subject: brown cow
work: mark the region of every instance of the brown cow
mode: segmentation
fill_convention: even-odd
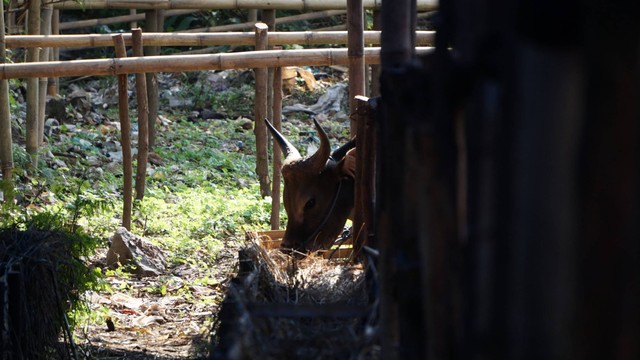
[[[282,150],[285,157],[281,170],[284,181],[283,200],[288,219],[282,247],[304,252],[328,248],[342,232],[345,223],[352,213],[354,205],[355,141],[353,139],[332,153],[327,134],[314,118],[314,123],[320,139],[320,146],[314,154],[303,159],[296,148],[265,119],[267,125]]]

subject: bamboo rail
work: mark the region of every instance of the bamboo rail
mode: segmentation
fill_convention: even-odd
[[[146,13],[138,13],[140,14],[118,16],[106,18],[84,20],[72,21],[60,23],[59,29],[62,30],[76,29],[80,28],[121,23],[138,21],[141,20],[146,20]],[[172,10],[168,11],[163,15],[166,17],[190,14],[198,11],[199,10],[188,9],[186,10]]]
[[[135,9],[142,10],[165,9],[196,9],[200,10],[209,9],[223,10],[228,9],[257,9],[302,10],[300,11],[346,9],[346,0],[273,0],[269,1],[255,0],[86,0],[82,1],[70,0],[63,0],[53,3],[54,8],[63,10],[100,9]],[[416,0],[417,10],[424,11],[435,10],[439,3],[434,0]],[[363,7],[367,9],[380,9],[382,4],[382,0],[363,0]]]
[[[275,20],[276,25],[298,21],[316,19],[346,14],[346,12],[342,10],[326,10],[324,11],[318,11],[307,13],[283,17],[277,18]],[[256,21],[250,21],[242,23],[221,25],[208,27],[185,30],[184,32],[211,32],[234,31],[249,29],[253,27]]]
[[[255,45],[255,34],[246,32],[229,32],[227,33],[143,33],[143,39],[145,46],[207,46],[230,45]],[[6,35],[6,48],[56,47],[91,47],[112,46],[113,44],[110,34],[85,34],[81,35]],[[347,31],[301,31],[299,32],[269,32],[267,42],[271,45],[286,45],[295,44],[304,45],[333,44],[347,44]],[[434,42],[435,31],[416,31],[416,46],[432,46]],[[381,31],[364,31],[364,44],[379,45],[381,41]],[[132,46],[132,38],[130,33],[124,33],[123,36],[126,46]]]
[[[241,68],[303,66],[315,66],[348,65],[347,49],[304,49],[302,50],[273,50],[236,53],[170,56],[155,56],[81,60],[50,62],[4,64],[0,65],[0,79],[44,77],[57,77],[98,75],[116,75],[143,72],[176,72]],[[380,62],[380,48],[366,48],[364,52],[366,64],[376,64]],[[415,47],[416,55],[422,55],[432,52],[433,48],[429,47]]]

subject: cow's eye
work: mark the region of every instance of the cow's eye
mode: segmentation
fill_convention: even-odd
[[[311,198],[313,199],[308,200],[305,205],[304,208],[306,210],[308,210],[314,207],[316,202],[315,203],[315,199]]]

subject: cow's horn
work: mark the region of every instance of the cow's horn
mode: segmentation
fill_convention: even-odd
[[[320,146],[316,152],[308,159],[313,169],[317,170],[319,173],[325,167],[326,163],[329,158],[330,154],[330,145],[328,137],[326,133],[315,118],[313,120],[320,139]]]
[[[279,132],[273,126],[266,118],[264,120],[267,126],[278,143],[285,156],[285,161],[297,160],[301,157],[297,149]]]

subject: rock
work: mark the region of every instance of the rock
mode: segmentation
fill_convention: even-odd
[[[92,109],[91,96],[89,93],[82,89],[76,87],[71,94],[67,96],[69,102],[76,111],[82,114],[86,114]]]
[[[164,254],[160,248],[141,237],[132,234],[123,227],[119,227],[111,239],[111,245],[107,253],[106,265],[110,267],[116,267],[120,264],[124,265],[131,264],[133,269],[134,273],[140,276],[157,276],[163,273],[166,268],[166,260]]]
[[[53,118],[61,122],[67,119],[67,113],[65,99],[59,95],[49,96],[48,95],[45,107],[45,113],[48,118]]]

